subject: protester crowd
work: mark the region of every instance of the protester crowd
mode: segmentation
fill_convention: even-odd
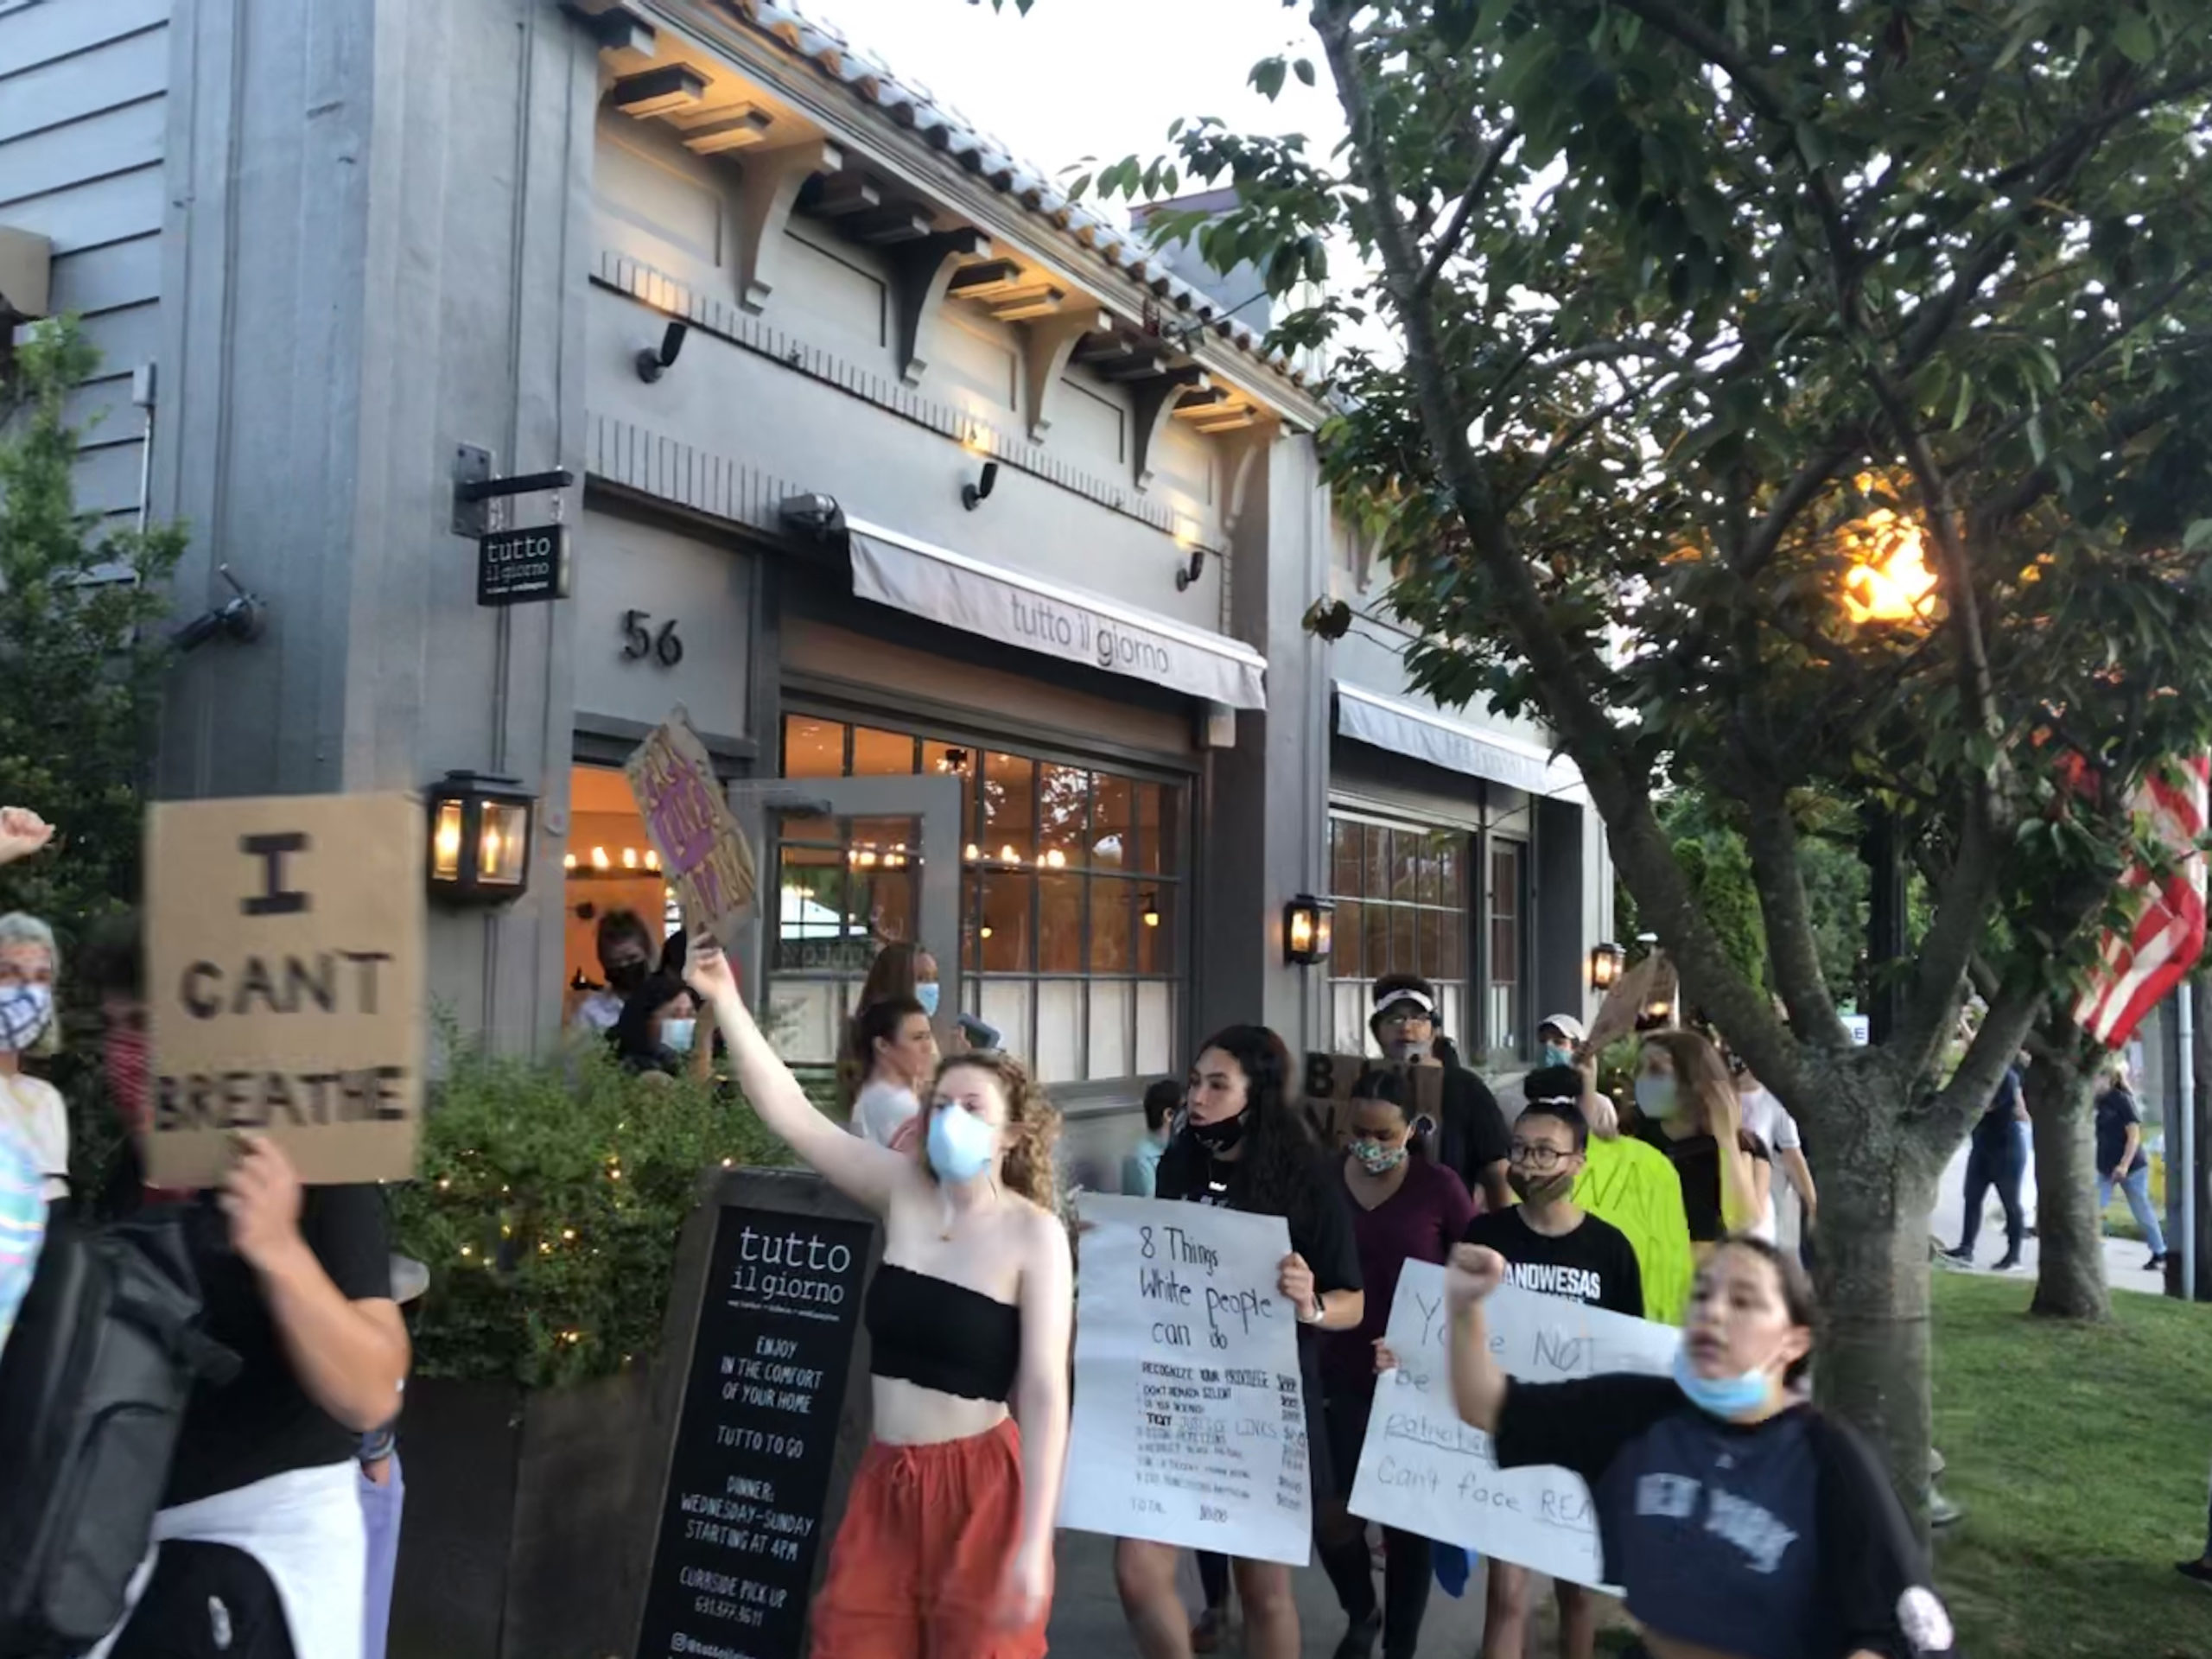
[[[1363,1521],[1349,1506],[1379,1378],[1394,1370],[1389,1313],[1408,1263],[1443,1270],[1452,1399],[1461,1421],[1491,1436],[1498,1466],[1560,1465],[1589,1485],[1605,1567],[1650,1655],[1753,1659],[1906,1659],[1948,1650],[1949,1630],[1901,1507],[1863,1445],[1808,1403],[1815,1310],[1802,1268],[1777,1247],[1776,1173],[1797,1194],[1808,1247],[1816,1241],[1817,1193],[1793,1122],[1770,1094],[1706,1034],[1668,1026],[1637,1035],[1630,1100],[1606,1097],[1582,1020],[1551,1014],[1512,1121],[1440,1027],[1434,987],[1402,974],[1372,987],[1371,1052],[1325,1147],[1301,1109],[1299,1057],[1264,1027],[1230,1025],[1200,1045],[1186,1078],[1154,1084],[1122,1179],[1130,1194],[1281,1217],[1290,1241],[1274,1287],[1295,1317],[1315,1556],[1344,1618],[1338,1659],[1413,1656],[1434,1586],[1459,1592],[1473,1565],[1456,1545]],[[637,917],[616,912],[597,931],[604,984],[575,1006],[573,1028],[643,1075],[702,1074],[720,1054],[760,1119],[828,1182],[881,1219],[882,1256],[867,1295],[874,1437],[855,1472],[810,1622],[815,1655],[1020,1659],[1045,1650],[1074,1388],[1075,1249],[1054,1160],[1060,1116],[1026,1069],[971,1023],[940,1051],[937,964],[911,944],[884,950],[843,1033],[834,1114],[818,1107],[763,1034],[728,963],[711,942],[656,941]],[[211,1191],[160,1189],[130,1153],[96,1207],[73,1192],[60,1096],[26,1070],[57,1042],[55,940],[35,918],[10,915],[0,922],[0,1331],[10,1362],[100,1314],[53,1289],[61,1259],[90,1262],[124,1226],[198,1307],[168,1436],[136,1450],[145,1512],[110,1627],[62,1654],[381,1659],[404,1485],[397,1433],[410,1354],[402,1306],[423,1289],[422,1269],[394,1256],[374,1185],[306,1185],[274,1141],[242,1135],[227,1177]],[[1204,1606],[1185,1605],[1176,1546],[1128,1536],[1116,1544],[1113,1573],[1134,1650],[1152,1659],[1219,1649],[1236,1626],[1252,1659],[1290,1659],[1303,1650],[1291,1568],[1272,1560],[1201,1560]],[[1560,1385],[1516,1382],[1499,1370],[1485,1334],[1486,1303],[1501,1286],[1681,1327],[1672,1376],[1600,1375]],[[149,1115],[145,1012],[127,924],[82,964],[99,999],[104,1071],[124,1126],[143,1133]],[[1592,1655],[1605,1598],[1497,1560],[1484,1563],[1484,1659],[1522,1659],[1542,1596],[1555,1603],[1560,1659]],[[1974,1133],[1967,1236],[1986,1187],[2007,1193],[2008,1262],[2019,1251],[2024,1114],[2016,1072]],[[2099,1099],[2099,1178],[2141,1203],[2141,1121],[2121,1073]],[[22,1451],[24,1397],[6,1390],[29,1360],[0,1366],[0,1449],[18,1449],[34,1480],[66,1481],[71,1446]],[[40,853],[53,833],[29,813],[0,812],[0,862]],[[126,1503],[93,1542],[112,1554],[131,1533]]]

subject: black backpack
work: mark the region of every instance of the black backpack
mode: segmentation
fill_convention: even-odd
[[[121,1620],[129,1582],[147,1553],[188,1400],[197,1380],[226,1382],[237,1374],[238,1359],[199,1329],[203,1304],[185,1241],[182,1210],[169,1208],[98,1229],[58,1217],[51,1220],[35,1275],[0,1360],[0,1655],[10,1659],[60,1659],[87,1649]]]

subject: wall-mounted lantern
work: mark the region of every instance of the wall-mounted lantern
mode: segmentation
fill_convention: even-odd
[[[1618,943],[1605,941],[1594,946],[1590,954],[1590,978],[1592,988],[1601,993],[1608,991],[1618,982],[1626,963],[1626,950]]]
[[[1309,965],[1326,960],[1332,952],[1333,906],[1310,894],[1300,893],[1286,905],[1284,912],[1284,950],[1287,963],[1296,965]]]
[[[521,897],[528,887],[536,798],[520,789],[515,779],[455,771],[427,791],[430,840],[428,880],[433,894],[456,903],[502,903]]]

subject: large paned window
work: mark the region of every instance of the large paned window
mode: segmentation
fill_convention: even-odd
[[[1169,1072],[1182,993],[1180,940],[1187,902],[1186,791],[1175,782],[986,741],[973,742],[822,716],[791,715],[783,722],[785,773],[788,778],[949,774],[963,780],[961,941],[965,1003],[1048,1084],[1108,1083]],[[772,961],[780,1044],[794,1062],[827,1062],[876,949],[913,936],[918,904],[912,861],[920,843],[913,820],[804,819],[783,823],[779,864],[779,925]],[[941,954],[950,941],[918,941]]]
[[[1466,1002],[1470,854],[1473,838],[1463,830],[1396,823],[1335,810],[1330,819],[1331,888],[1334,904],[1334,941],[1330,959],[1332,1025],[1338,1052],[1370,1052],[1375,1048],[1367,1027],[1373,981],[1389,973],[1416,972],[1436,984],[1442,1029],[1460,1037]]]
[[[1340,1052],[1376,1052],[1368,1027],[1373,982],[1387,974],[1409,972],[1428,978],[1438,990],[1440,1027],[1456,1041],[1468,1063],[1509,1068],[1522,1058],[1528,1039],[1530,912],[1527,831],[1529,812],[1494,813],[1485,831],[1415,823],[1342,807],[1330,815],[1330,892],[1335,906],[1333,948],[1330,961],[1330,1021],[1334,1045]]]

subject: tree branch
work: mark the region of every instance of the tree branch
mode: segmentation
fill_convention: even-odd
[[[1851,1043],[1820,966],[1816,937],[1802,876],[1796,831],[1778,778],[1763,769],[1760,777],[1745,779],[1745,841],[1766,928],[1770,963],[1796,1033],[1803,1040],[1827,1048],[1847,1048]]]
[[[1452,217],[1439,237],[1415,285],[1415,293],[1425,299],[1459,248],[1479,203],[1493,181],[1505,155],[1518,140],[1521,132],[1517,123],[1510,123],[1491,141],[1471,184],[1459,200]]]
[[[1961,1001],[1967,977],[1988,923],[1999,861],[1977,791],[1968,803],[1951,868],[1942,883],[1933,922],[1921,946],[1913,995],[1892,1046],[1902,1077],[1917,1078],[1931,1065]]]
[[[1491,575],[1507,626],[1532,671],[1550,726],[1580,766],[1609,832],[1613,857],[1673,953],[1689,991],[1721,1021],[1761,1075],[1789,1092],[1802,1079],[1801,1056],[1763,995],[1734,968],[1699,908],[1653,811],[1647,779],[1631,776],[1631,759],[1592,688],[1597,676],[1557,631],[1471,445],[1469,419],[1444,368],[1436,314],[1417,285],[1424,264],[1398,210],[1396,188],[1350,28],[1356,0],[1317,0],[1313,14],[1347,121],[1351,163],[1367,198],[1384,289],[1405,335],[1407,366],[1427,437],[1475,553]]]

